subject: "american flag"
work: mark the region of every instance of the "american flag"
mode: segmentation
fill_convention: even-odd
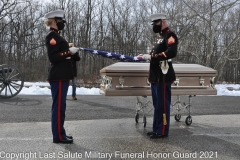
[[[136,56],[132,57],[133,56],[128,56],[120,54],[109,52],[98,50],[91,49],[87,48],[80,48],[80,50],[92,53],[98,55],[108,58],[118,60],[124,62],[146,62],[146,60]]]

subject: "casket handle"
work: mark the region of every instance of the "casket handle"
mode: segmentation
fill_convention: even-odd
[[[150,83],[148,79],[149,78],[146,78],[147,84],[150,85]]]
[[[214,89],[215,89],[214,82],[215,77],[211,77],[213,78],[210,78],[210,86]]]
[[[106,89],[107,90],[111,88],[112,86],[112,77],[106,76],[102,76],[102,80],[100,86],[101,89]]]
[[[200,85],[203,86],[204,86],[204,81],[205,81],[204,77],[200,77],[199,80]]]
[[[122,87],[124,84],[124,77],[120,76],[119,79],[119,83]]]
[[[209,88],[209,86],[171,86],[172,89],[205,89]]]
[[[177,87],[179,84],[179,80],[180,82],[179,77],[176,77],[176,81],[175,79],[174,83]]]
[[[209,86],[171,86],[172,89],[205,89],[209,88]],[[150,89],[150,86],[116,86],[116,89],[135,89],[133,88],[137,89],[139,88],[146,89]]]
[[[140,88],[150,89],[150,86],[116,86],[116,89],[130,89],[130,88],[134,89],[135,87],[135,89]]]

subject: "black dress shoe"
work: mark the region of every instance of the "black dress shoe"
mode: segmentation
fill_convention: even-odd
[[[67,135],[65,136],[69,139],[73,139],[73,137],[71,136],[67,136]]]
[[[65,143],[66,144],[73,143],[73,139],[65,138],[66,139],[58,140],[53,140],[53,143]]]
[[[151,132],[147,132],[147,136],[150,136],[157,133],[152,131]]]
[[[160,135],[156,133],[149,136],[151,137],[149,138],[153,139],[164,138],[168,137],[168,135]]]

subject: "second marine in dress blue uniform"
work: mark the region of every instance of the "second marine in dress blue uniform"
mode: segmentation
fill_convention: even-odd
[[[172,60],[177,54],[178,39],[175,33],[170,30],[167,25],[166,20],[166,15],[161,13],[157,14],[154,14],[150,16],[152,20],[153,24],[153,30],[155,33],[159,33],[158,39],[156,41],[150,54],[143,55],[143,59],[150,59],[150,64],[149,75],[148,79],[151,84],[152,97],[154,109],[153,126],[152,131],[147,133],[151,138],[160,138],[167,137],[169,133],[170,115],[171,93],[171,86],[172,82],[176,79],[174,70],[172,64]],[[160,67],[166,67],[165,70]]]

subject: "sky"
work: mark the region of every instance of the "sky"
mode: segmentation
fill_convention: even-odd
[[[29,86],[31,87],[24,87],[18,95],[51,95],[51,92],[49,88],[49,83],[47,82],[24,82],[24,84],[25,86]],[[240,96],[240,84],[216,84],[215,87],[217,90],[217,95],[220,96]],[[76,94],[79,95],[101,95],[99,92],[99,88],[85,88],[81,87],[76,89]],[[68,90],[68,95],[71,95],[72,93],[72,87],[70,86]]]

